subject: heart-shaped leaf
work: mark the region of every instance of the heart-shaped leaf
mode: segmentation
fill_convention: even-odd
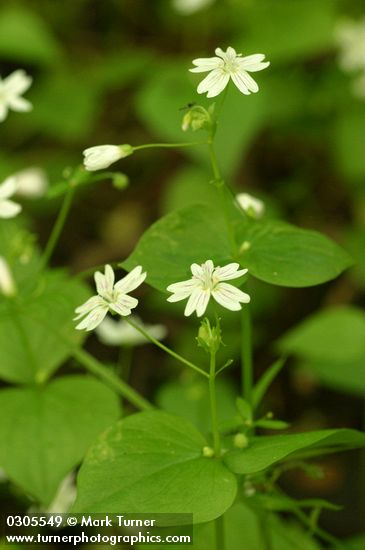
[[[2,442],[0,450],[0,465],[5,471],[7,476],[41,504],[48,505],[54,496],[61,481],[82,459],[86,451],[97,435],[117,419],[119,415],[119,405],[117,396],[100,382],[85,376],[67,376],[56,380],[48,385],[29,388],[17,388],[5,389],[0,392],[0,438]]]

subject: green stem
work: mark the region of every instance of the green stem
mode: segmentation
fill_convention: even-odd
[[[222,515],[215,520],[215,544],[216,550],[224,550],[225,548],[224,524],[224,515]]]
[[[174,148],[189,147],[199,145],[205,145],[209,142],[205,141],[197,141],[195,142],[190,142],[168,143],[157,143],[145,144],[133,147],[133,150],[136,151],[151,148]]]
[[[194,370],[205,377],[209,378],[209,375],[202,369],[181,356],[169,348],[153,337],[147,332],[142,328],[128,318],[125,318],[126,321],[152,343],[180,362]]]
[[[75,192],[74,188],[70,186],[63,200],[62,205],[53,228],[50,236],[46,245],[42,258],[42,265],[44,268],[48,264],[56,246],[62,232],[64,226],[71,207],[73,198]]]
[[[272,542],[270,530],[270,526],[268,522],[269,520],[269,513],[265,512],[260,512],[259,517],[259,524],[260,530],[263,546],[263,550],[272,550],[273,546],[272,547]]]
[[[242,392],[245,399],[250,405],[252,402],[253,378],[252,346],[252,337],[251,314],[249,304],[244,304],[242,310],[242,317],[241,315],[242,324],[241,359],[242,385],[243,383]]]
[[[217,183],[216,186],[221,198],[223,206],[223,210],[229,239],[231,246],[231,253],[234,258],[236,255],[236,251],[237,247],[235,237],[234,230],[231,222],[229,209],[227,203],[227,198],[225,193],[224,188],[229,189],[227,185],[222,178],[222,176],[219,168],[215,151],[214,146],[212,140],[209,143],[209,152],[211,165],[214,177]]]
[[[211,413],[211,420],[213,439],[214,449],[216,457],[220,457],[221,452],[220,437],[218,426],[217,408],[216,389],[215,385],[216,377],[216,354],[211,351],[210,356],[209,386],[210,405]]]
[[[74,349],[72,352],[72,356],[90,372],[100,378],[119,393],[132,404],[137,408],[143,411],[152,410],[153,406],[136,391],[125,382],[116,377],[112,372],[84,350],[80,349]]]

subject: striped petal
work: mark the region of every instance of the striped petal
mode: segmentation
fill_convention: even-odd
[[[77,330],[83,330],[90,331],[94,329],[102,322],[106,315],[108,311],[108,305],[104,304],[97,307],[92,310],[76,327]]]
[[[212,292],[213,298],[221,305],[227,309],[233,311],[237,311],[241,309],[241,303],[250,303],[250,296],[232,285],[225,283],[220,283]]]
[[[198,86],[197,90],[199,94],[207,92],[207,98],[215,97],[221,93],[228,83],[229,79],[229,74],[225,72],[221,69],[215,69],[209,73],[208,76],[203,79]]]
[[[115,284],[115,289],[119,292],[128,293],[134,290],[143,283],[148,273],[142,271],[142,266],[137,266],[127,275]]]

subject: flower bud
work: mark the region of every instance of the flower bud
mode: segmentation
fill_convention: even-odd
[[[212,458],[214,455],[214,451],[211,447],[207,446],[204,446],[202,452],[203,456],[207,458]]]
[[[200,106],[194,106],[187,111],[184,115],[182,123],[182,130],[186,131],[190,129],[195,132],[201,129],[205,129],[210,127],[212,122],[211,116],[207,110]]]
[[[209,320],[206,318],[202,321],[198,332],[197,341],[199,346],[204,348],[207,353],[216,353],[219,349],[222,342],[220,325],[218,319],[216,327],[211,327]]]
[[[265,210],[265,206],[264,202],[246,193],[241,193],[236,195],[236,199],[239,205],[245,212],[249,217],[256,219],[261,218],[263,215]]]
[[[112,164],[122,158],[125,158],[133,153],[133,147],[128,144],[118,146],[114,145],[104,145],[91,147],[83,151],[85,168],[89,171],[93,171],[108,168]]]
[[[246,435],[242,433],[237,433],[234,437],[234,438],[233,442],[235,447],[241,449],[248,447],[249,443],[249,441]]]

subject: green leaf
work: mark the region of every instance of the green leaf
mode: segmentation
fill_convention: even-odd
[[[351,265],[352,261],[347,253],[325,236],[315,231],[298,228],[289,224],[273,220],[265,222],[241,222],[237,229],[237,235],[241,248],[240,258],[242,265],[248,268],[250,273],[262,281],[282,286],[295,287],[305,287],[320,284],[335,278]]]
[[[41,65],[48,65],[60,59],[62,53],[59,45],[56,41],[45,21],[33,10],[29,10],[24,7],[17,6],[4,9],[0,11],[0,55],[5,58],[27,63],[37,63]]]
[[[230,262],[230,246],[226,232],[221,220],[214,209],[203,205],[193,205],[171,213],[157,221],[144,233],[132,254],[122,265],[125,269],[130,270],[137,265],[142,265],[148,274],[148,284],[162,291],[166,291],[166,287],[171,283],[191,278],[190,265],[195,262],[202,263],[211,258],[214,263],[222,264]]]
[[[0,438],[2,442],[0,450],[0,465],[10,479],[43,505],[48,505],[53,498],[61,481],[82,459],[87,449],[99,433],[117,419],[119,415],[118,398],[114,393],[98,381],[85,376],[67,376],[56,380],[48,385],[28,388],[5,389],[0,391]]]
[[[287,422],[279,420],[266,419],[262,419],[255,422],[255,426],[266,429],[277,430],[287,429],[290,425]]]
[[[280,349],[287,353],[292,353],[304,358],[319,361],[334,361],[348,363],[361,359],[365,359],[365,314],[362,310],[348,306],[334,307],[314,314],[286,334],[279,342]]]
[[[253,506],[257,506],[272,511],[289,511],[304,508],[316,508],[325,509],[333,511],[340,511],[343,507],[334,504],[328,501],[319,498],[296,500],[284,494],[258,494],[250,498],[250,502]]]
[[[88,298],[88,292],[85,286],[77,280],[70,280],[60,273],[50,272],[42,277],[38,274],[37,286],[30,287],[20,289],[20,294],[13,299],[0,298],[0,377],[8,381],[18,383],[30,383],[44,380],[62,364],[68,357],[73,347],[80,344],[85,337],[80,331],[76,331],[73,320],[75,308]]]
[[[294,458],[307,453],[323,454],[357,448],[365,446],[365,434],[354,430],[340,429],[338,430],[324,430],[312,432],[307,432],[296,434],[258,437],[250,440],[250,446],[242,451],[234,450],[228,453],[225,457],[225,462],[232,471],[239,474],[252,474],[263,470],[282,460]]]
[[[73,512],[84,513],[95,513],[102,512],[119,513],[122,509],[132,513],[192,513],[195,523],[210,521],[223,514],[232,504],[237,490],[235,477],[217,460],[203,457],[202,450],[207,444],[201,434],[186,420],[160,411],[153,411],[133,415],[119,422],[108,430],[90,450],[80,470],[78,478],[78,495]]]
[[[211,429],[209,390],[207,381],[196,376],[190,377],[188,373],[184,372],[181,379],[163,385],[158,392],[156,400],[159,407],[170,413],[180,416],[188,420],[203,433],[209,433]],[[224,423],[232,420],[236,415],[236,410],[234,405],[236,394],[233,385],[223,378],[216,379],[217,404],[218,418],[220,422]]]
[[[240,247],[239,260],[243,266],[248,268],[250,274],[263,281],[282,286],[303,287],[319,284],[334,278],[352,263],[349,256],[337,245],[320,233],[302,229],[277,221],[250,222],[241,216],[232,204],[231,215]],[[191,277],[189,266],[194,262],[201,263],[211,258],[216,265],[227,263],[233,260],[237,261],[228,237],[226,225],[221,212],[212,204],[208,206],[195,204],[170,213],[159,220],[148,229],[141,238],[134,251],[122,265],[125,269],[130,270],[137,265],[142,265],[148,273],[148,283],[163,292],[169,284]]]
[[[261,377],[256,384],[253,390],[253,394],[252,398],[253,404],[255,410],[260,404],[264,396],[268,390],[270,386],[283,367],[286,361],[286,358],[280,358],[272,364]]]

